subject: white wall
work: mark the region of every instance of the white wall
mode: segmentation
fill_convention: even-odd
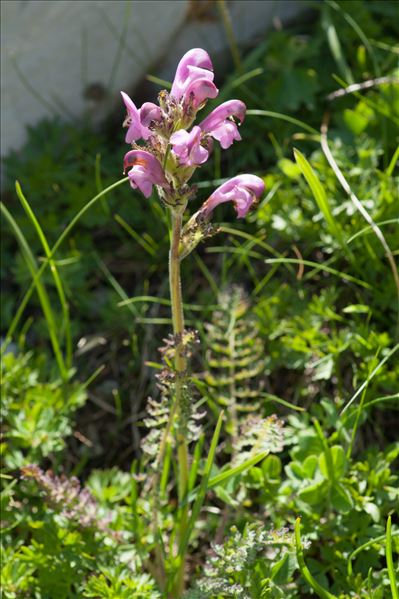
[[[1,4],[2,20],[1,95],[1,154],[20,148],[26,138],[26,126],[52,114],[58,114],[65,118],[83,117],[88,111],[98,120],[110,109],[120,89],[131,89],[149,72],[157,72],[166,77],[171,77],[179,57],[189,48],[199,46],[206,48],[212,55],[227,47],[227,38],[215,4],[206,0],[112,0],[3,0]],[[227,3],[231,15],[236,38],[239,43],[249,41],[272,25],[273,19],[290,17],[306,7],[306,3],[299,0],[233,0]],[[89,88],[97,99],[84,98]],[[107,90],[108,98],[102,96],[101,89]]]

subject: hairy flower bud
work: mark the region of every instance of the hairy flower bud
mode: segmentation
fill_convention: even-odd
[[[180,259],[183,259],[191,253],[199,243],[203,241],[205,238],[210,237],[217,233],[219,229],[210,223],[200,211],[199,211],[194,214],[185,225],[182,231],[179,255]]]

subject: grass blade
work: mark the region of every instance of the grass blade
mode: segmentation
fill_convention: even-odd
[[[155,303],[160,305],[171,306],[171,300],[166,298],[161,298],[154,296],[134,296],[119,302],[118,301],[117,307],[124,307],[130,304],[135,303],[147,302],[151,303]],[[205,312],[215,310],[219,308],[218,304],[212,305],[202,306],[198,304],[187,304],[183,303],[183,308],[188,310],[200,312]]]
[[[214,488],[215,487],[242,473],[264,459],[270,453],[268,449],[248,459],[244,462],[238,466],[230,468],[227,470],[222,472],[209,480],[208,489]]]
[[[380,69],[378,61],[375,53],[371,45],[369,40],[363,31],[354,19],[344,10],[343,10],[342,6],[333,0],[326,0],[326,4],[328,5],[341,14],[345,21],[352,27],[367,50],[373,63],[373,65],[376,76],[380,76]]]
[[[36,261],[22,232],[18,225],[3,203],[0,203],[0,209],[12,228],[19,244],[24,258],[30,273],[35,282],[34,284],[36,288],[43,313],[45,317],[51,342],[58,366],[63,380],[66,381],[68,377],[68,373],[64,361],[60,347],[57,334],[57,329],[49,298],[39,275],[40,269],[37,268]]]
[[[300,523],[301,519],[298,517],[295,522],[295,538],[296,552],[298,564],[301,573],[303,577],[307,582],[310,586],[317,594],[321,599],[337,599],[336,596],[330,593],[321,586],[314,578],[306,565],[304,557],[300,534]]]
[[[355,240],[355,239],[359,237],[370,233],[373,232],[373,228],[370,224],[357,232],[350,237],[347,241],[348,244]],[[399,218],[393,218],[387,220],[375,223],[378,227],[384,226],[390,224],[399,224]]]
[[[327,272],[336,276],[342,279],[356,284],[367,289],[371,289],[373,287],[366,282],[362,280],[337,270],[325,265],[325,264],[302,259],[302,260],[291,258],[283,258],[279,259],[266,259],[265,262],[269,264],[277,263],[286,264],[295,264],[308,266],[313,267],[315,271],[322,271]]]
[[[290,409],[301,412],[305,411],[305,408],[295,405],[273,394],[269,393],[260,393],[261,397],[265,398],[266,401],[274,402],[284,406]]]
[[[391,357],[399,348],[399,342],[379,363],[368,377],[351,398],[342,410],[340,414],[341,415],[346,412],[346,411],[358,396],[369,383],[372,379],[382,367]]]
[[[188,490],[191,491],[194,487],[196,480],[198,472],[200,461],[202,450],[205,440],[205,435],[202,433],[196,444],[194,449],[191,467],[189,473]]]
[[[350,578],[353,574],[353,570],[352,563],[354,558],[362,551],[373,545],[386,541],[386,534],[376,537],[371,539],[358,547],[349,555],[348,560],[347,573]],[[391,538],[399,535],[399,530],[394,530],[396,531],[391,532]]]
[[[265,69],[261,67],[258,67],[251,70],[236,78],[231,84],[231,89],[239,87],[244,83],[249,80],[262,74],[263,74]]]
[[[392,599],[399,599],[398,586],[396,582],[396,576],[394,568],[392,553],[392,544],[391,521],[391,516],[388,516],[386,530],[386,560],[392,594]]]
[[[320,135],[318,131],[306,123],[300,120],[285,114],[276,112],[263,110],[254,109],[250,109],[246,111],[246,116],[263,116],[285,121],[298,126],[302,129],[312,134],[317,136],[319,138]]]
[[[326,121],[322,123],[321,134],[321,147],[326,158],[341,186],[349,197],[356,208],[371,227],[383,247],[391,269],[394,281],[396,287],[398,304],[397,305],[399,315],[399,275],[393,254],[381,230],[374,221],[355,194],[353,192],[350,186],[336,162],[330,149],[327,138],[328,122]]]
[[[243,66],[240,54],[239,48],[232,24],[232,20],[230,12],[225,0],[218,0],[217,5],[219,12],[225,31],[234,65],[238,72],[242,71]]]
[[[148,242],[143,239],[143,236],[138,234],[120,215],[117,214],[113,216],[115,219],[121,226],[135,241],[141,245],[144,250],[152,256],[155,256],[157,252],[156,249],[151,246]]]
[[[399,157],[399,146],[398,146],[395,151],[388,166],[386,170],[386,176],[391,177],[394,171],[397,161],[398,163]]]
[[[170,90],[172,86],[172,83],[166,80],[150,74],[147,74],[146,77],[147,80],[158,85],[163,88]]]
[[[113,190],[122,184],[128,181],[128,177],[124,177],[103,190],[95,196],[77,213],[64,230],[50,251],[50,257],[47,257],[41,266],[34,275],[32,282],[26,292],[17,310],[1,347],[1,356],[3,354],[9,344],[32,294],[37,282],[49,264],[50,262],[50,258],[53,258],[56,251],[67,237],[71,231],[88,210],[106,195]],[[1,210],[6,210],[5,206],[1,205]]]
[[[101,259],[97,256],[95,256],[96,261],[99,267],[110,285],[122,300],[123,302],[127,302],[129,298],[128,297],[125,291],[118,282],[109,270]],[[140,315],[137,309],[129,303],[127,306],[131,313],[136,317]]]
[[[283,255],[270,245],[258,236],[256,237],[243,231],[226,226],[221,226],[220,231],[228,234],[246,239],[254,245],[258,245],[276,257],[283,257]]]
[[[222,424],[224,412],[222,411],[219,416],[212,439],[204,470],[203,476],[201,481],[187,526],[185,533],[180,542],[179,549],[179,555],[182,560],[189,542],[190,538],[204,501],[206,493],[209,487],[210,473],[212,467],[219,438]]]
[[[226,482],[235,476],[242,473],[264,459],[270,453],[269,449],[248,459],[244,462],[236,467],[232,467],[220,473],[208,481],[207,490],[214,488],[221,484]],[[197,498],[201,490],[201,487],[197,487],[190,493],[187,500],[188,502],[192,501]]]
[[[42,229],[30,205],[24,195],[21,187],[18,181],[16,181],[15,186],[17,195],[28,217],[31,221],[36,231],[49,262],[50,268],[58,294],[62,310],[63,320],[64,318],[63,328],[65,336],[66,352],[66,366],[69,370],[71,366],[72,360],[72,344],[70,323],[69,310],[69,305],[66,298],[62,282],[57,269],[55,261],[51,257],[51,253],[49,245]]]
[[[294,148],[294,154],[295,160],[308,184],[312,192],[318,206],[323,215],[332,234],[343,248],[345,246],[342,233],[335,220],[330,208],[325,190],[305,156],[298,150]]]
[[[350,83],[354,83],[353,75],[345,58],[337,32],[333,22],[331,18],[329,6],[325,3],[322,15],[322,25],[326,35],[331,52],[343,77]]]

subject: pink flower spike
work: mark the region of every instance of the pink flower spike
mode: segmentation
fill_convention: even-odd
[[[222,148],[226,149],[231,146],[234,140],[240,141],[241,139],[237,126],[233,119],[235,117],[242,123],[245,117],[246,107],[242,101],[238,100],[231,100],[223,103],[211,112],[199,125],[202,130],[207,133],[220,142]]]
[[[143,150],[132,150],[127,153],[124,158],[124,173],[128,167],[132,167],[128,174],[130,180],[130,184],[133,189],[139,188],[146,198],[150,197],[153,184],[158,185],[164,188],[169,188],[169,185],[165,177],[160,162],[150,153]]]
[[[125,139],[126,143],[132,144],[133,142],[142,137],[142,130],[139,110],[137,108],[134,103],[131,99],[125,92],[121,91],[121,94],[127,110],[127,116],[123,124],[124,127],[128,126],[128,130]]]
[[[200,145],[202,131],[198,126],[194,126],[190,132],[182,129],[172,134],[170,138],[170,142],[173,147],[173,152],[178,158],[181,165],[193,166],[197,166],[204,163],[208,159],[209,151]]]
[[[200,211],[207,218],[217,205],[225,202],[232,201],[239,219],[245,217],[251,207],[259,200],[260,196],[264,193],[265,187],[263,180],[255,175],[248,174],[244,174],[235,177],[227,181],[217,188],[203,205]]]
[[[204,49],[196,48],[189,51],[183,56],[178,65],[170,94],[177,101],[183,100],[186,105],[192,97],[194,106],[197,108],[208,98],[214,98],[219,93],[216,87],[213,83],[213,68],[212,63],[208,54]]]

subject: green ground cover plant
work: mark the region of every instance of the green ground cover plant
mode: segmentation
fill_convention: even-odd
[[[247,116],[240,130],[242,140],[223,153],[215,146],[211,159],[194,174],[199,189],[193,213],[219,184],[240,172],[256,173],[267,185],[258,207],[237,222],[229,205],[218,207],[219,233],[202,243],[181,263],[186,325],[198,331],[199,343],[191,347],[193,402],[198,415],[195,440],[189,445],[190,465],[186,492],[178,496],[178,464],[171,443],[166,446],[160,477],[156,527],[151,489],[151,450],[165,426],[165,413],[155,375],[176,358],[168,341],[161,355],[157,350],[172,330],[168,289],[169,216],[154,194],[148,199],[118,181],[123,153],[122,111],[99,132],[87,126],[50,119],[31,129],[25,149],[6,158],[7,179],[2,208],[2,494],[2,592],[5,598],[234,598],[323,597],[381,599],[398,596],[399,404],[399,281],[397,267],[399,211],[397,168],[399,153],[398,19],[395,2],[325,1],[315,6],[311,20],[268,33],[254,48],[234,57],[237,64],[220,87],[219,100],[207,103],[204,114],[235,96],[247,104]]]

